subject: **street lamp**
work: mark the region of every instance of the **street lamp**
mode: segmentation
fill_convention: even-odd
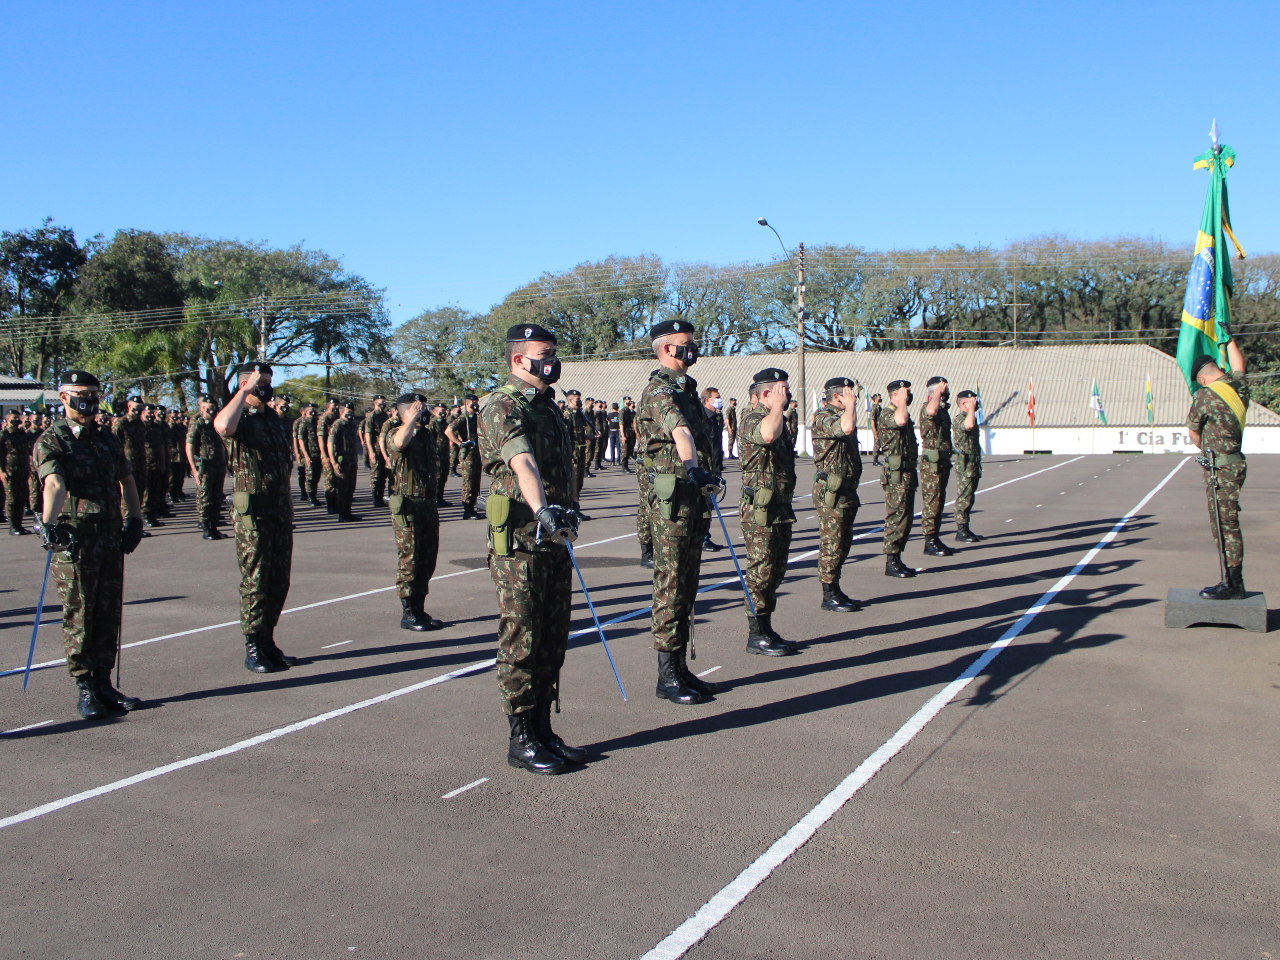
[[[789,262],[793,263],[797,270],[797,283],[796,287],[797,301],[796,309],[797,321],[797,350],[800,407],[807,413],[807,399],[804,346],[805,331],[804,326],[808,313],[805,307],[805,250],[803,242],[798,245],[798,258],[793,258],[776,230],[763,216],[757,219],[758,225],[770,229],[775,235]]]

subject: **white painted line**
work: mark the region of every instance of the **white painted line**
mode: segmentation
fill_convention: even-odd
[[[442,795],[441,799],[446,800],[451,799],[471,789],[488,782],[489,777],[483,777],[476,780],[471,783],[461,787]]]
[[[14,814],[0,820],[0,829],[22,823],[88,800],[211,760],[227,756],[371,706],[383,703],[414,692],[493,667],[497,663],[495,658],[472,664],[454,671],[284,726],[212,751],[186,758]]]
[[[1042,504],[1038,504],[1037,503],[1036,508],[1040,508],[1044,505]]]
[[[1004,521],[1006,523],[1013,522],[1013,518],[1009,518]]]
[[[722,667],[718,665],[707,669],[696,674],[696,676],[700,677],[704,677],[709,675],[722,668]]]
[[[320,649],[328,649],[352,643],[355,642],[352,640],[348,640],[322,646]]]
[[[43,727],[54,723],[54,720],[47,720],[0,732],[0,736],[18,733]]]
[[[1140,509],[1165,486],[1185,463],[1184,459],[1115,524],[1072,568],[954,680],[932,697],[887,740],[753,862],[674,931],[643,956],[641,960],[677,960],[701,940],[749,895],[766,878],[801,847],[896,755],[903,749],[1051,603],[1115,536]]]

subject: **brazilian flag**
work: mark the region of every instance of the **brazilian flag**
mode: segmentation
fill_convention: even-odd
[[[1226,170],[1235,164],[1235,152],[1225,145],[1216,145],[1212,150],[1196,159],[1193,169],[1208,169],[1211,178],[1186,289],[1177,352],[1177,361],[1193,394],[1199,386],[1191,375],[1191,364],[1201,354],[1214,357],[1222,368],[1227,369],[1225,346],[1230,340],[1230,302],[1233,291],[1233,281],[1230,260],[1226,255],[1226,240],[1230,239],[1239,258],[1246,256],[1231,230],[1226,179]]]

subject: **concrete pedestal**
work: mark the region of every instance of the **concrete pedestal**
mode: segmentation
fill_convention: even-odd
[[[1165,612],[1165,626],[1171,628],[1183,628],[1198,624],[1223,625],[1232,625],[1254,632],[1266,633],[1268,609],[1264,594],[1257,592],[1246,592],[1245,598],[1236,600],[1213,600],[1201,598],[1196,590],[1175,588],[1169,590]]]

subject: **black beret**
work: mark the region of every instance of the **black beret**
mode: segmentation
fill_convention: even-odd
[[[350,400],[342,402],[341,406],[345,409],[350,409],[354,410],[354,402]]]
[[[127,402],[134,403],[142,403],[142,399],[140,395],[132,395],[127,398]]]
[[[962,400],[968,398],[976,398],[977,394],[971,390],[961,390],[956,396],[956,400]]]
[[[163,412],[167,411],[167,407],[163,405],[157,405],[155,409],[156,409],[161,412]]]
[[[154,411],[158,408],[153,404],[145,404],[144,409],[148,411]]]
[[[911,382],[904,379],[901,379],[892,381],[887,385],[886,390],[887,393],[891,393],[900,388],[909,388],[912,386]]]
[[[554,344],[558,342],[554,334],[544,327],[534,323],[512,325],[506,332],[506,342],[510,343],[515,342],[538,341]]]
[[[473,394],[467,394],[464,399],[468,401],[476,401],[479,399],[477,395]]]
[[[272,369],[270,365],[264,362],[256,361],[244,362],[236,368],[237,375],[243,375],[255,372],[260,372],[266,374],[272,374]]]
[[[427,399],[423,395],[413,392],[407,392],[398,396],[395,401],[395,405],[408,405],[414,403],[415,401],[419,402],[426,403]]]
[[[100,382],[93,374],[80,370],[71,370],[65,372],[60,381],[60,385],[72,385],[85,386],[95,388],[100,388]]]
[[[581,396],[581,392],[576,389],[572,389],[565,391],[565,396]]]
[[[853,388],[857,386],[856,382],[850,378],[846,377],[834,377],[825,382],[824,386],[824,390],[828,390],[847,387]]]
[[[925,387],[929,387],[939,383],[946,383],[948,382],[946,378],[941,376],[936,376],[929,378]]]
[[[678,333],[695,333],[694,325],[686,320],[673,319],[660,322],[651,326],[649,333],[651,341],[668,335]]]
[[[763,383],[786,382],[788,379],[788,373],[780,368],[769,367],[758,372],[753,376],[752,383]]]
[[[1217,363],[1212,357],[1202,354],[1194,359],[1190,367],[1191,377],[1194,380],[1200,371],[1205,365]]]
[[[379,394],[378,395],[374,395],[372,399],[375,401],[378,400],[384,400],[387,398],[383,395]]]

